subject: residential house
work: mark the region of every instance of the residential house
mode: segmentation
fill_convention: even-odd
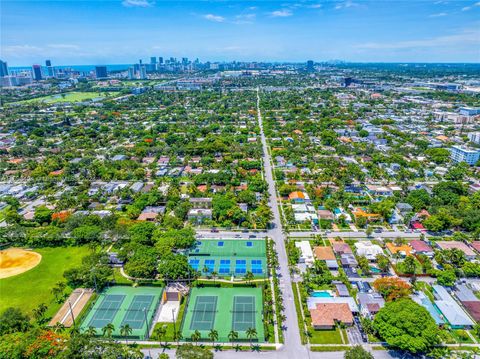
[[[443,316],[447,321],[450,326],[454,329],[458,329],[471,328],[475,323],[471,320],[467,314],[460,306],[457,302],[448,292],[443,286],[437,285],[433,285],[432,288],[435,299],[434,304],[439,309]]]
[[[338,269],[338,264],[334,253],[331,247],[322,246],[318,246],[314,248],[314,252],[316,260],[324,261],[329,269]]]
[[[348,304],[344,303],[318,303],[314,308],[309,310],[310,312],[312,325],[314,329],[333,329],[337,323],[342,323],[345,325],[349,326],[353,325],[353,317],[352,313],[349,308]]]
[[[338,255],[349,254],[353,254],[353,252],[349,245],[347,243],[343,242],[339,242],[335,241],[336,242],[332,242],[332,247],[334,252]]]
[[[403,244],[399,246],[395,245],[393,242],[389,242],[385,244],[388,251],[389,251],[391,255],[396,255],[394,254],[399,253],[400,256],[405,257],[411,255],[412,249],[408,244]]]
[[[414,301],[419,304],[423,306],[430,314],[436,323],[436,324],[440,326],[445,324],[445,321],[441,314],[441,312],[437,308],[423,292],[420,292],[416,293],[411,296]]]
[[[412,250],[416,255],[422,254],[426,255],[430,258],[434,256],[434,251],[431,246],[426,243],[425,241],[419,240],[413,240],[409,242],[409,243]]]
[[[468,260],[472,260],[476,258],[476,253],[468,246],[464,243],[459,241],[436,241],[435,243],[437,247],[443,250],[456,249],[457,249],[463,252]]]
[[[370,293],[357,293],[357,300],[359,304],[360,313],[364,316],[372,319],[377,314],[379,310],[385,306],[385,301],[380,293],[374,292]]]
[[[377,255],[379,254],[383,254],[383,252],[382,248],[378,245],[374,244],[370,241],[358,241],[354,244],[356,248],[356,252],[358,256],[365,256],[369,261],[373,261],[375,260]]]
[[[206,220],[211,220],[212,218],[212,210],[210,209],[205,209],[193,208],[188,211],[188,220],[194,222],[198,223],[202,223]]]
[[[200,198],[190,198],[189,200],[190,204],[191,202],[192,208],[206,208],[204,209],[211,208],[212,206],[212,198],[204,197]]]
[[[304,263],[308,266],[310,266],[314,263],[314,259],[312,249],[309,241],[295,241],[295,246],[300,249],[301,254],[299,259],[299,263]]]

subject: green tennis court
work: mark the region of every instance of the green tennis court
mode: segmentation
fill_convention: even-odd
[[[218,333],[218,341],[223,342],[229,342],[228,335],[232,330],[237,331],[239,340],[247,340],[246,331],[250,328],[256,329],[257,337],[252,339],[262,342],[264,341],[263,314],[263,305],[262,292],[261,288],[224,288],[208,287],[206,288],[193,288],[190,293],[182,324],[182,335],[185,340],[190,340],[193,333],[197,330],[201,333],[201,340],[206,341],[210,341],[208,335],[211,329],[215,329]]]
[[[233,311],[232,322],[232,326],[233,330],[238,331],[245,331],[250,328],[255,328],[255,296],[234,296]]]
[[[193,315],[190,326],[190,330],[209,330],[213,329],[214,325],[216,311],[217,301],[217,296],[198,296],[196,300],[194,309],[193,310]]]
[[[106,295],[100,305],[94,313],[88,325],[97,328],[102,328],[113,321],[114,318],[121,306],[124,299],[125,299],[125,295],[117,295],[114,294],[110,295]]]
[[[152,325],[153,319],[160,302],[162,292],[163,288],[153,287],[139,287],[115,286],[106,289],[101,293],[81,324],[80,330],[84,331],[91,327],[95,328],[97,335],[102,335],[104,327],[108,324],[113,324],[114,328],[112,335],[115,337],[122,337],[120,331],[121,327],[128,324],[133,331],[128,338],[135,339],[144,339],[148,338],[148,333]]]

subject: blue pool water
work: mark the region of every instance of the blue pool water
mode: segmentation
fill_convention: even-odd
[[[314,297],[332,297],[332,296],[329,292],[325,291],[314,291],[311,296]]]
[[[370,267],[370,271],[373,273],[381,273],[381,270],[375,267]]]

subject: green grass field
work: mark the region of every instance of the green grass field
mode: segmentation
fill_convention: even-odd
[[[97,92],[68,92],[70,93],[60,94],[36,98],[18,102],[21,103],[42,102],[49,103],[76,102],[80,102],[97,98],[105,98],[114,96],[118,94],[118,92],[101,92],[103,93]]]
[[[32,309],[36,308],[39,304],[44,303],[48,306],[47,317],[54,315],[61,305],[55,302],[54,297],[51,293],[51,289],[58,282],[63,280],[63,272],[68,269],[79,266],[82,258],[89,252],[88,247],[60,247],[56,248],[42,248],[35,251],[42,255],[42,259],[39,265],[28,271],[18,275],[0,280],[0,312],[9,307],[17,307],[27,313],[31,314]]]

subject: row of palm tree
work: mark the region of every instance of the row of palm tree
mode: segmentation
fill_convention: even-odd
[[[128,344],[128,337],[132,334],[133,330],[128,323],[120,327],[120,335],[125,338],[126,343]],[[153,337],[161,341],[166,334],[167,330],[165,326],[157,326],[153,333]],[[102,328],[102,333],[104,337],[111,338],[116,327],[111,323],[109,323]],[[257,338],[257,332],[255,328],[248,328],[246,331],[246,335],[249,340],[251,346],[254,338]],[[217,330],[211,329],[208,336],[214,346],[219,336]],[[197,329],[191,336],[191,340],[198,345],[202,335]],[[228,335],[228,338],[231,343],[238,339],[239,335],[237,331],[231,330]],[[173,334],[173,340],[177,341],[177,345],[182,338],[182,335],[180,331],[175,331]],[[84,332],[90,336],[94,336],[97,334],[96,330],[92,325]]]
[[[215,286],[215,281],[218,276],[218,273],[215,271],[210,272],[210,269],[205,265],[202,270],[205,275],[211,274],[209,275],[213,278],[214,284]],[[254,278],[255,277],[253,273],[249,271],[247,271],[244,277],[244,280],[248,283],[249,285]]]
[[[254,338],[257,338],[257,332],[255,328],[248,328],[246,331],[246,335],[249,340],[251,345]],[[212,345],[215,346],[215,341],[218,340],[218,331],[212,328],[208,334],[209,339],[212,340]],[[228,335],[228,337],[229,341],[233,344],[234,341],[238,339],[239,335],[237,331],[231,330]],[[201,335],[200,331],[196,330],[195,331],[191,336],[191,340],[196,343],[197,346],[200,339],[201,339]]]

